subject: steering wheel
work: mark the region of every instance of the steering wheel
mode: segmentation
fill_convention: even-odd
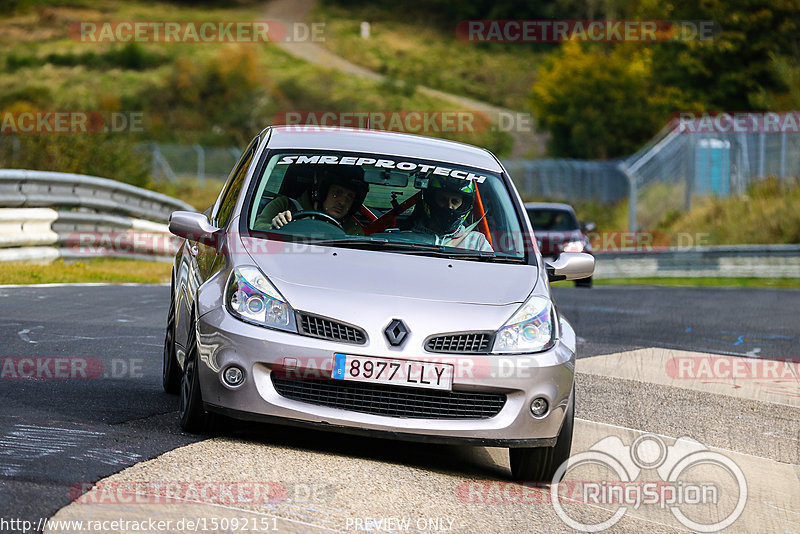
[[[331,216],[321,211],[313,210],[305,210],[298,200],[290,197],[289,200],[298,212],[292,214],[292,222],[307,218],[323,221],[334,225],[343,230],[341,223]]]
[[[324,212],[312,210],[305,210],[307,211],[302,211],[292,214],[292,221],[295,221],[308,218],[315,220],[318,220],[332,224],[336,226],[341,229],[343,229],[339,221]]]

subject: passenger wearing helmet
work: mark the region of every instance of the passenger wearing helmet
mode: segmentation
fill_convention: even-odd
[[[483,234],[473,230],[478,221],[466,227],[464,223],[472,212],[475,196],[476,183],[472,181],[451,177],[430,175],[427,189],[423,189],[421,198],[410,218],[410,230],[418,232],[436,235],[436,243],[452,247],[483,251],[493,251],[491,245]]]
[[[363,235],[363,229],[351,216],[357,212],[367,194],[368,186],[363,180],[363,171],[360,167],[350,166],[342,166],[331,169],[324,168],[316,173],[315,184],[311,191],[304,192],[297,200],[304,210],[320,211],[332,217],[340,223],[345,232],[351,235]],[[298,211],[296,206],[288,196],[279,196],[267,204],[256,219],[256,227],[278,229],[292,221],[292,213]]]

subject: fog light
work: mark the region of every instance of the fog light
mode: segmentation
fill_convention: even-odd
[[[540,417],[545,414],[548,410],[548,403],[546,399],[540,397],[535,399],[531,402],[530,409],[531,413],[536,417]]]
[[[243,382],[244,378],[244,373],[242,369],[236,366],[230,366],[224,371],[223,375],[223,379],[226,384],[230,386],[238,386]]]

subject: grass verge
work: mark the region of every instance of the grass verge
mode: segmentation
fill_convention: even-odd
[[[800,289],[800,278],[723,278],[699,277],[697,278],[630,278],[608,279],[596,279],[592,282],[597,286],[628,285],[650,285],[674,287],[720,287],[743,288],[783,288]],[[562,285],[567,283],[563,282],[556,285]]]
[[[170,282],[171,264],[167,263],[113,258],[96,258],[77,262],[67,262],[59,260],[49,264],[21,263],[12,262],[8,263],[0,263],[0,284],[29,284],[105,282],[110,283],[166,283]]]
[[[152,189],[156,191],[181,200],[194,207],[198,211],[203,212],[214,204],[222,189],[225,181],[219,180],[207,180],[202,184],[190,179],[183,179],[173,183],[164,181],[153,184]]]

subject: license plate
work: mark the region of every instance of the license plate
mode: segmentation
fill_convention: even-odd
[[[388,384],[411,387],[446,390],[451,390],[454,373],[454,366],[450,364],[369,357],[351,355],[336,353],[334,358],[332,375],[334,379]]]

